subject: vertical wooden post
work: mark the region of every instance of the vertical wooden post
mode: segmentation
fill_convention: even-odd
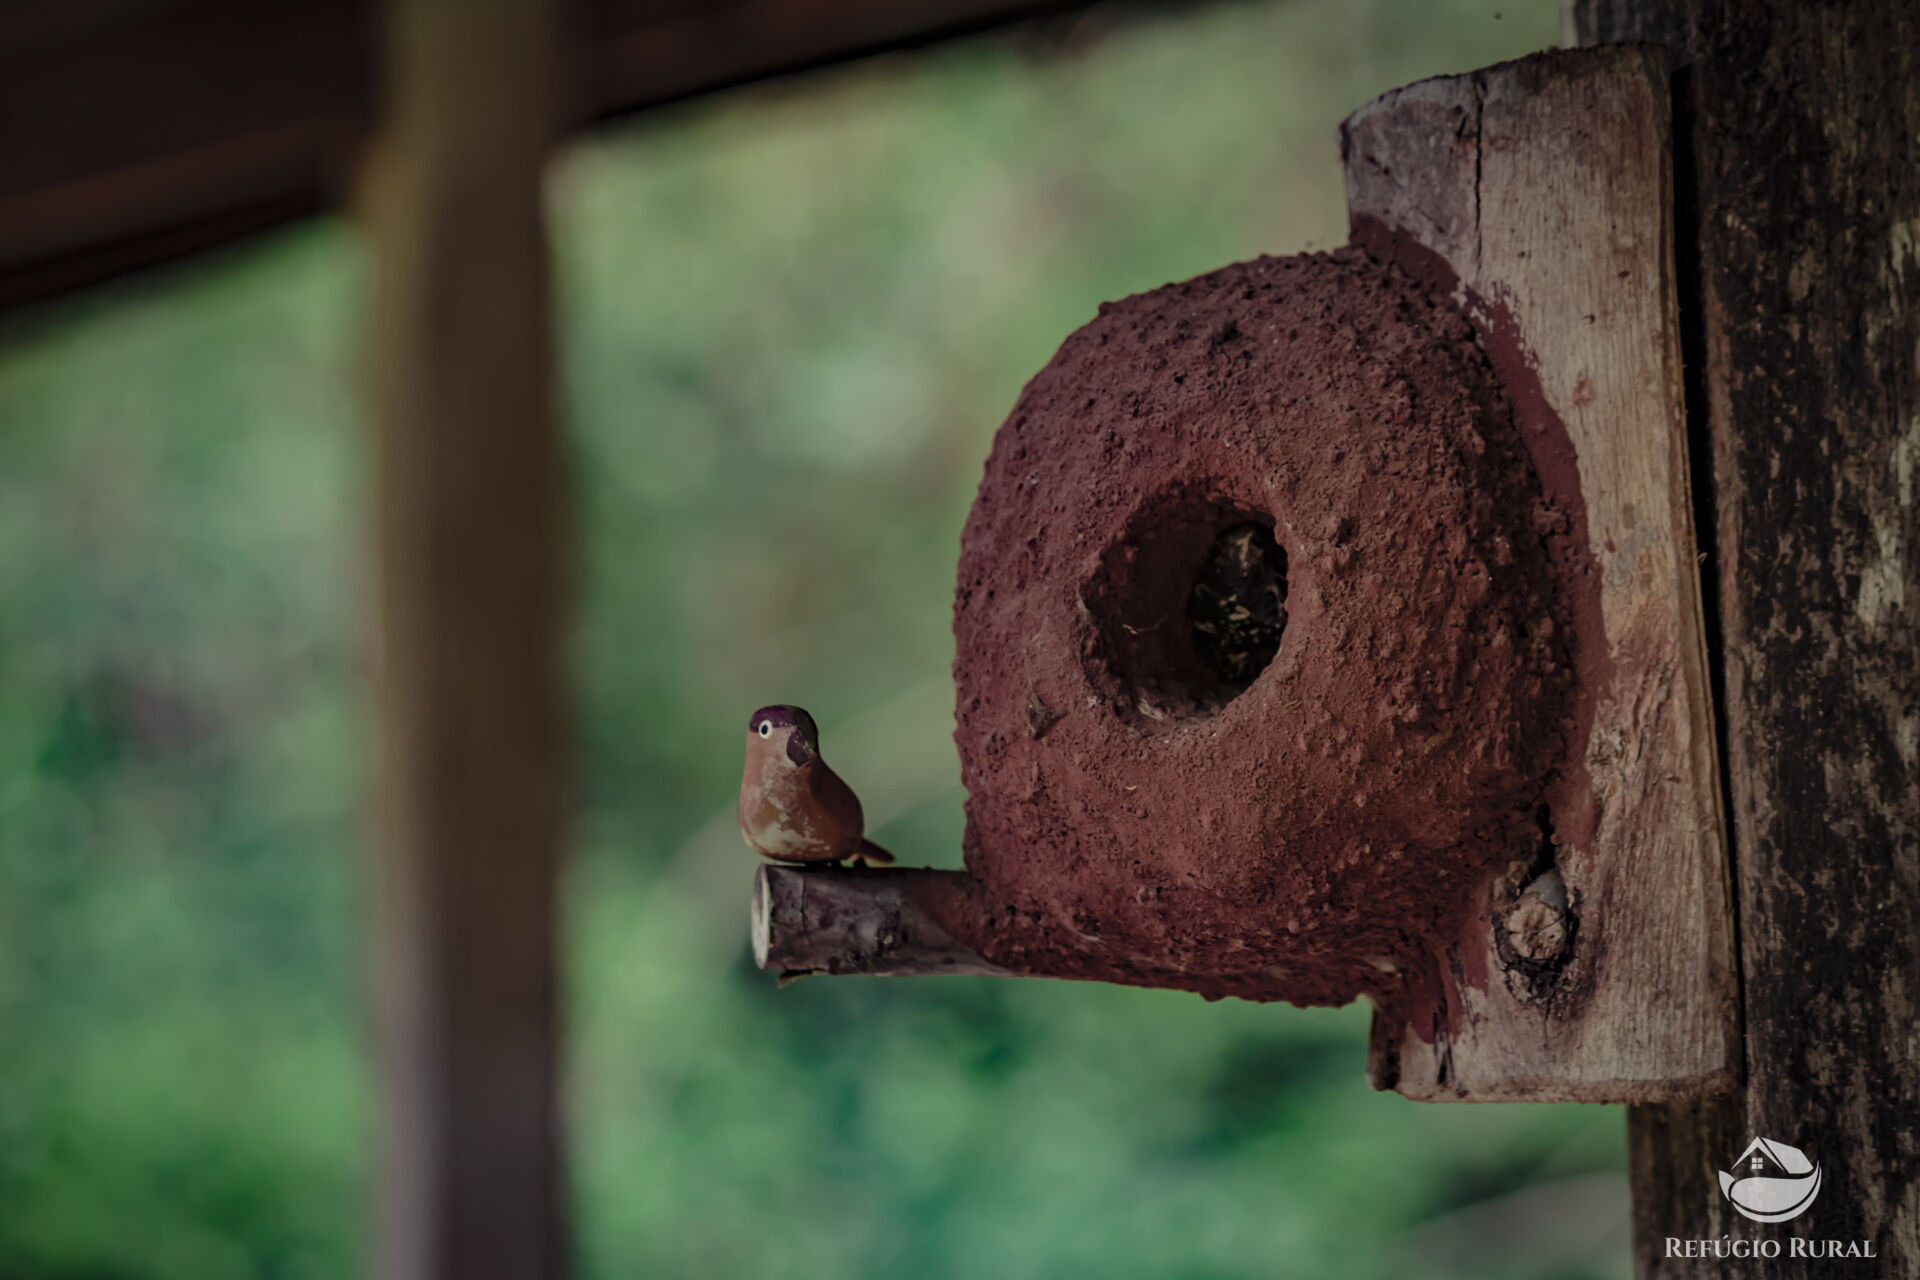
[[[556,1068],[556,883],[564,803],[562,646],[564,537],[561,448],[554,414],[549,272],[540,187],[554,119],[554,19],[548,0],[394,0],[386,7],[383,112],[359,192],[372,247],[371,385],[378,439],[379,693],[383,739],[377,917],[382,1086],[378,1272],[391,1280],[537,1280],[563,1272]]]
[[[1629,1122],[1638,1260],[1642,1276],[1920,1275],[1920,807],[1920,164],[1920,8],[1905,0],[1810,6],[1783,0],[1576,0],[1575,29],[1583,43],[1644,39],[1667,45],[1674,68],[1690,415],[1707,475],[1699,495],[1710,607],[1717,603],[1724,746],[1730,795],[1747,1044],[1744,1098],[1634,1109]],[[1822,1169],[1819,1197],[1793,1221],[1767,1225],[1736,1216],[1716,1182],[1756,1133],[1803,1149]],[[1781,1256],[1763,1261],[1670,1259],[1665,1238],[1720,1238],[1777,1240]],[[1874,1259],[1833,1263],[1794,1255],[1793,1238],[1870,1246]]]

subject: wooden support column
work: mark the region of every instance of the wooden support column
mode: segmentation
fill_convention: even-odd
[[[1629,1120],[1639,1274],[1643,1276],[1920,1276],[1920,697],[1920,8],[1905,0],[1810,6],[1783,0],[1577,0],[1573,19],[1582,43],[1647,39],[1667,46],[1675,78],[1682,300],[1708,600],[1716,615],[1746,1032],[1746,1091],[1730,1100],[1636,1107]],[[1771,1225],[1741,1218],[1721,1195],[1717,1179],[1756,1134],[1801,1148],[1823,1173],[1818,1198],[1793,1221]],[[1666,1238],[1715,1239],[1778,1240],[1777,1259],[1670,1258]],[[1793,1238],[1870,1246],[1874,1260],[1817,1261],[1794,1254]]]
[[[562,647],[564,534],[561,449],[553,403],[553,342],[541,181],[554,122],[553,15],[547,0],[393,0],[384,13],[384,111],[363,170],[360,203],[371,242],[370,368],[377,447],[381,835],[376,890],[382,1091],[377,1273],[391,1280],[539,1280],[564,1271],[557,1106],[556,887],[564,808]]]

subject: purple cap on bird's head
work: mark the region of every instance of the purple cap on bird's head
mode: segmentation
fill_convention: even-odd
[[[749,732],[764,737],[770,737],[774,730],[791,726],[796,730],[787,741],[787,755],[796,764],[803,764],[818,754],[817,728],[811,716],[804,709],[794,706],[777,704],[760,708],[750,717]]]

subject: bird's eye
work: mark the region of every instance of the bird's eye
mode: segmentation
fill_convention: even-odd
[[[759,735],[763,738],[770,738],[772,725],[770,721],[762,721],[758,729]]]

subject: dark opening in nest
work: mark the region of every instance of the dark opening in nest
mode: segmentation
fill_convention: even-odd
[[[1191,489],[1171,492],[1145,505],[1130,523],[1126,535],[1105,554],[1084,598],[1098,630],[1089,672],[1121,717],[1150,733],[1213,714],[1251,686],[1277,655],[1286,621],[1287,556],[1276,540],[1270,517]]]
[[[1224,683],[1237,691],[1245,690],[1276,655],[1286,620],[1286,556],[1269,527],[1256,523],[1244,523],[1225,530],[1215,539],[1203,562],[1186,607],[1197,657]]]

